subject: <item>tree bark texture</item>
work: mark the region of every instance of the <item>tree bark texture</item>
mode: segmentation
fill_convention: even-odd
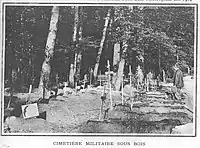
[[[42,91],[43,91],[43,87],[48,88],[49,81],[50,77],[51,67],[50,62],[53,56],[54,52],[55,39],[56,39],[57,26],[59,15],[59,8],[58,6],[54,6],[52,9],[51,21],[50,22],[49,32],[46,44],[45,51],[45,57],[44,61],[42,65],[41,75],[39,85],[39,90]]]
[[[118,64],[120,60],[120,45],[121,44],[117,43],[115,45],[114,43],[114,48],[113,61],[113,66]]]
[[[111,10],[109,8],[107,15],[105,19],[105,22],[104,26],[103,33],[100,44],[100,49],[99,47],[98,53],[96,59],[96,63],[94,69],[94,78],[96,79],[98,72],[98,70],[100,62],[101,55],[103,50],[104,42],[106,37],[106,33],[108,26],[109,23]]]
[[[73,58],[70,66],[69,79],[69,81],[72,87],[73,86],[74,88],[75,83],[75,79],[74,81],[76,70],[77,54],[76,50],[75,53],[72,54],[75,55],[71,57]],[[72,40],[74,45],[75,51],[77,47],[77,32],[78,28],[79,16],[79,12],[78,14],[79,10],[78,12],[79,7],[77,6],[75,6],[75,12],[74,25],[74,29],[73,36]]]
[[[81,69],[82,54],[82,51],[79,49],[77,52],[77,60],[76,65],[77,63],[76,70],[76,81],[80,81]],[[79,16],[79,20],[78,35],[78,42],[82,40],[82,36],[83,26],[82,18],[83,14],[82,15],[83,11],[83,7],[80,7],[79,13],[80,11]]]
[[[116,82],[115,84],[115,88],[118,92],[119,91],[122,83],[123,77],[124,68],[125,64],[125,56],[127,49],[127,44],[125,40],[123,43],[122,50],[123,50],[120,62],[119,63],[117,74]]]
[[[158,64],[159,74],[161,74],[161,49],[160,48],[162,47],[159,47],[158,54]]]

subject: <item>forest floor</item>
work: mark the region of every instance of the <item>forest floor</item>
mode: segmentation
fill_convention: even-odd
[[[132,112],[127,104],[121,106],[121,97],[120,92],[113,92],[112,99],[113,97],[113,105],[115,106],[112,111],[108,109],[107,120],[103,121],[99,121],[100,108],[101,104],[101,93],[93,91],[89,91],[84,93],[79,93],[67,96],[67,97],[62,96],[58,96],[49,100],[48,104],[38,103],[38,108],[40,113],[46,112],[46,120],[40,118],[36,118],[24,119],[22,116],[18,117],[13,116],[6,119],[4,123],[4,132],[9,133],[56,133],[54,134],[63,133],[143,133],[166,134],[170,134],[172,129],[173,128],[178,125],[181,125],[193,122],[193,115],[191,112],[193,109],[193,79],[184,79],[185,85],[184,91],[189,95],[183,100],[179,101],[167,99],[159,98],[149,98],[137,100],[134,102]],[[110,105],[109,92],[104,106],[106,110]],[[22,98],[23,94],[19,93],[14,95],[19,98],[16,99]],[[190,111],[183,107],[184,105],[188,107]],[[37,94],[31,96],[37,98]],[[163,95],[159,91],[158,94]],[[5,98],[3,102],[7,102]],[[11,102],[11,106],[13,105]]]

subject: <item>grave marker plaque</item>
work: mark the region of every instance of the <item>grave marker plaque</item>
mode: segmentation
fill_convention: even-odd
[[[21,107],[22,111],[22,114],[24,118],[25,119],[33,117],[39,116],[39,113],[37,103],[33,103],[33,104],[22,105]]]

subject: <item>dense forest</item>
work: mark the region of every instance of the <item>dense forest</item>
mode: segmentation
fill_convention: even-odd
[[[96,82],[98,74],[104,74],[107,70],[108,60],[110,65],[110,70],[117,73],[119,83],[121,75],[128,75],[130,64],[132,67],[132,73],[136,74],[137,67],[139,64],[145,74],[152,70],[158,77],[164,69],[168,77],[172,77],[173,72],[171,67],[177,62],[181,63],[183,72],[187,72],[188,67],[192,70],[194,66],[194,28],[195,22],[194,7],[185,7],[137,6],[45,6],[5,6],[5,76],[4,74],[5,87],[16,84],[17,88],[32,85],[36,88],[48,83],[47,88],[54,83],[69,81],[72,88],[83,79],[85,74],[91,75],[92,70],[92,82]],[[115,87],[119,89],[120,85]]]

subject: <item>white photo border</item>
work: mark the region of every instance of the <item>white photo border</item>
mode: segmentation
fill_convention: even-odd
[[[128,137],[126,136],[135,137],[196,137],[197,135],[197,80],[198,75],[197,71],[198,63],[198,14],[198,4],[190,3],[184,4],[186,3],[139,3],[87,3],[71,3],[51,2],[52,1],[46,2],[15,2],[11,2],[1,1],[2,14],[1,15],[1,36],[2,40],[1,49],[1,59],[3,59],[1,63],[1,99],[1,136],[82,136],[96,136],[94,137],[102,136],[106,137],[107,136],[117,136]],[[28,6],[52,6],[56,5],[61,6],[77,6],[75,5],[82,6],[131,6],[129,5],[138,6],[152,6],[173,7],[194,7],[195,9],[195,25],[194,30],[195,34],[194,47],[194,78],[195,79],[194,84],[194,89],[195,87],[194,94],[194,110],[193,115],[194,129],[194,134],[190,135],[180,135],[158,134],[132,134],[134,133],[128,134],[121,134],[93,133],[88,133],[90,134],[82,133],[3,133],[3,119],[4,111],[3,107],[4,101],[4,85],[5,53],[5,7],[8,6]]]

